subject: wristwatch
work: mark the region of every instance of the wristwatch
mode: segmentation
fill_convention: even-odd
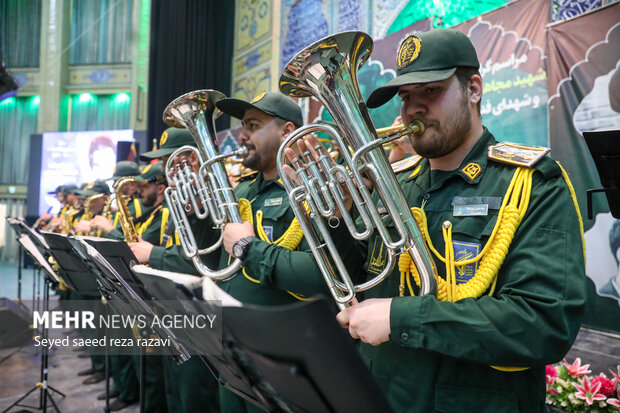
[[[242,261],[246,258],[249,249],[249,245],[253,237],[249,236],[240,239],[233,244],[232,251],[232,256]]]

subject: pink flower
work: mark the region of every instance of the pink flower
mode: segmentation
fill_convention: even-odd
[[[546,368],[546,375],[551,377],[554,378],[558,376],[558,373],[554,366],[550,365],[547,365]]]
[[[594,377],[591,382],[593,385],[600,382],[601,383],[600,392],[604,395],[608,397],[612,395],[615,391],[616,389],[614,384],[611,380],[606,377],[601,373],[601,375]]]
[[[609,370],[614,378],[612,380],[614,384],[620,385],[620,365],[618,365],[617,368],[618,373],[617,374],[615,373],[611,370]]]
[[[575,397],[580,399],[585,400],[588,405],[592,405],[595,400],[604,400],[606,399],[605,395],[599,393],[601,382],[591,383],[587,376],[583,377],[582,385],[576,384],[573,386],[579,391],[575,392]]]
[[[620,407],[620,400],[614,398],[610,398],[606,400],[607,403],[616,407]]]
[[[572,365],[568,363],[565,358],[563,361],[564,364],[568,373],[573,376],[578,377],[591,372],[588,368],[589,368],[590,364],[587,364],[581,367],[581,360],[578,356],[575,360]]]

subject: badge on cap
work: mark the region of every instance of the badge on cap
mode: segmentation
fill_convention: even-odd
[[[166,143],[168,136],[168,135],[167,131],[164,131],[161,136],[160,138],[160,142],[159,143],[160,147],[164,145]]]
[[[401,45],[398,54],[397,61],[397,65],[399,69],[407,66],[417,59],[421,51],[421,42],[419,38],[415,35],[411,35],[404,40]]]
[[[261,100],[266,94],[266,93],[264,90],[263,92],[255,97],[250,103],[253,104]]]
[[[150,164],[148,165],[143,169],[142,174],[146,174],[150,169],[152,165],[153,164]]]
[[[86,187],[86,189],[92,189],[94,186],[94,182],[89,183]]]

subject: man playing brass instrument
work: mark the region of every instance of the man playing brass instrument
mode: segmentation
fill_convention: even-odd
[[[414,150],[424,158],[396,176],[424,234],[440,274],[437,295],[417,296],[417,272],[406,253],[401,255],[400,262],[385,281],[364,293],[364,300],[340,312],[338,320],[354,338],[361,338],[361,352],[397,412],[459,411],[464,412],[545,412],[545,365],[562,359],[576,338],[584,310],[585,284],[583,233],[572,187],[563,169],[540,148],[499,144],[481,122],[482,81],[475,49],[465,34],[454,30],[439,29],[406,37],[399,49],[397,77],[373,92],[367,101],[369,108],[383,105],[397,93],[402,102],[401,115],[405,124],[421,120],[426,131],[412,139]],[[366,245],[368,278],[381,271],[385,261],[377,234]],[[360,255],[349,254],[352,273]]]
[[[269,92],[260,95],[250,102],[229,98],[218,101],[215,105],[223,112],[241,120],[243,127],[239,136],[240,143],[248,149],[248,154],[243,161],[243,166],[254,169],[257,173],[241,178],[234,191],[239,203],[244,223],[230,223],[225,226],[223,237],[224,249],[221,253],[219,268],[227,267],[231,258],[239,258],[243,263],[242,270],[228,280],[218,282],[218,286],[244,303],[263,305],[276,305],[290,303],[326,290],[322,277],[290,207],[286,192],[278,176],[276,165],[276,156],[280,143],[291,133],[303,123],[301,110],[293,100],[281,94]],[[263,411],[220,386],[220,403],[222,412]],[[199,224],[208,228],[208,222]],[[193,165],[196,171],[199,165]]]

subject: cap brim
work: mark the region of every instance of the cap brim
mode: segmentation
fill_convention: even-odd
[[[239,99],[233,98],[226,98],[219,100],[216,104],[217,108],[221,110],[224,113],[238,119],[242,119],[246,111],[250,109],[256,109],[256,107],[250,103]]]
[[[375,108],[381,106],[386,103],[397,93],[400,86],[415,84],[426,83],[445,80],[454,74],[456,70],[456,67],[450,69],[412,72],[403,74],[391,80],[382,86],[373,91],[367,100],[367,106],[370,108]]]
[[[157,150],[143,153],[139,156],[140,160],[148,161],[172,154],[176,149],[167,148],[163,148]]]

